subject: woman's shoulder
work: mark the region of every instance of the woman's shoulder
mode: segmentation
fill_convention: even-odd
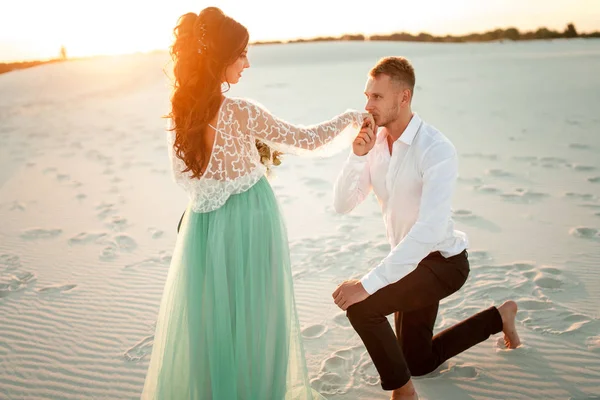
[[[227,102],[226,107],[241,110],[246,110],[250,112],[261,110],[266,110],[266,107],[259,102],[253,99],[245,97],[226,97],[224,101]]]

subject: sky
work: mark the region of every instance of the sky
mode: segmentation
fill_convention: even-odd
[[[600,0],[363,0],[216,0],[212,1],[168,0],[6,0],[0,7],[0,62],[53,58],[59,55],[60,46],[64,45],[69,56],[84,56],[128,53],[168,48],[172,39],[172,31],[179,16],[187,12],[197,12],[208,6],[216,6],[246,26],[250,30],[251,41],[308,38],[319,36],[338,36],[346,33],[381,34],[404,31],[416,34],[422,32],[438,35],[480,32],[500,28],[515,27],[522,31],[544,27],[562,31],[568,22],[572,22],[580,32],[600,31]]]

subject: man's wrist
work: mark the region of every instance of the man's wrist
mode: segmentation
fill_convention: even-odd
[[[366,157],[368,154],[368,152],[364,154],[361,155],[357,154],[353,149],[350,155],[350,158],[357,161],[366,161]]]

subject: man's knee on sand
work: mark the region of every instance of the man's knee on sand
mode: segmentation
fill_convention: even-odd
[[[346,315],[353,327],[357,327],[368,325],[376,324],[382,321],[382,319],[385,319],[385,316],[378,313],[376,309],[371,302],[367,299],[366,301],[360,302],[353,305],[348,308],[346,312]]]

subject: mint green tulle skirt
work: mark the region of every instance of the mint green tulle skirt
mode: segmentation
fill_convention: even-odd
[[[152,353],[141,399],[180,400],[233,400],[237,399],[260,400],[315,400],[323,398],[310,387],[294,300],[292,275],[286,231],[276,199],[266,178],[262,178],[249,191],[231,196],[223,207],[208,213],[195,213],[188,207],[181,225],[164,290],[156,326]]]

